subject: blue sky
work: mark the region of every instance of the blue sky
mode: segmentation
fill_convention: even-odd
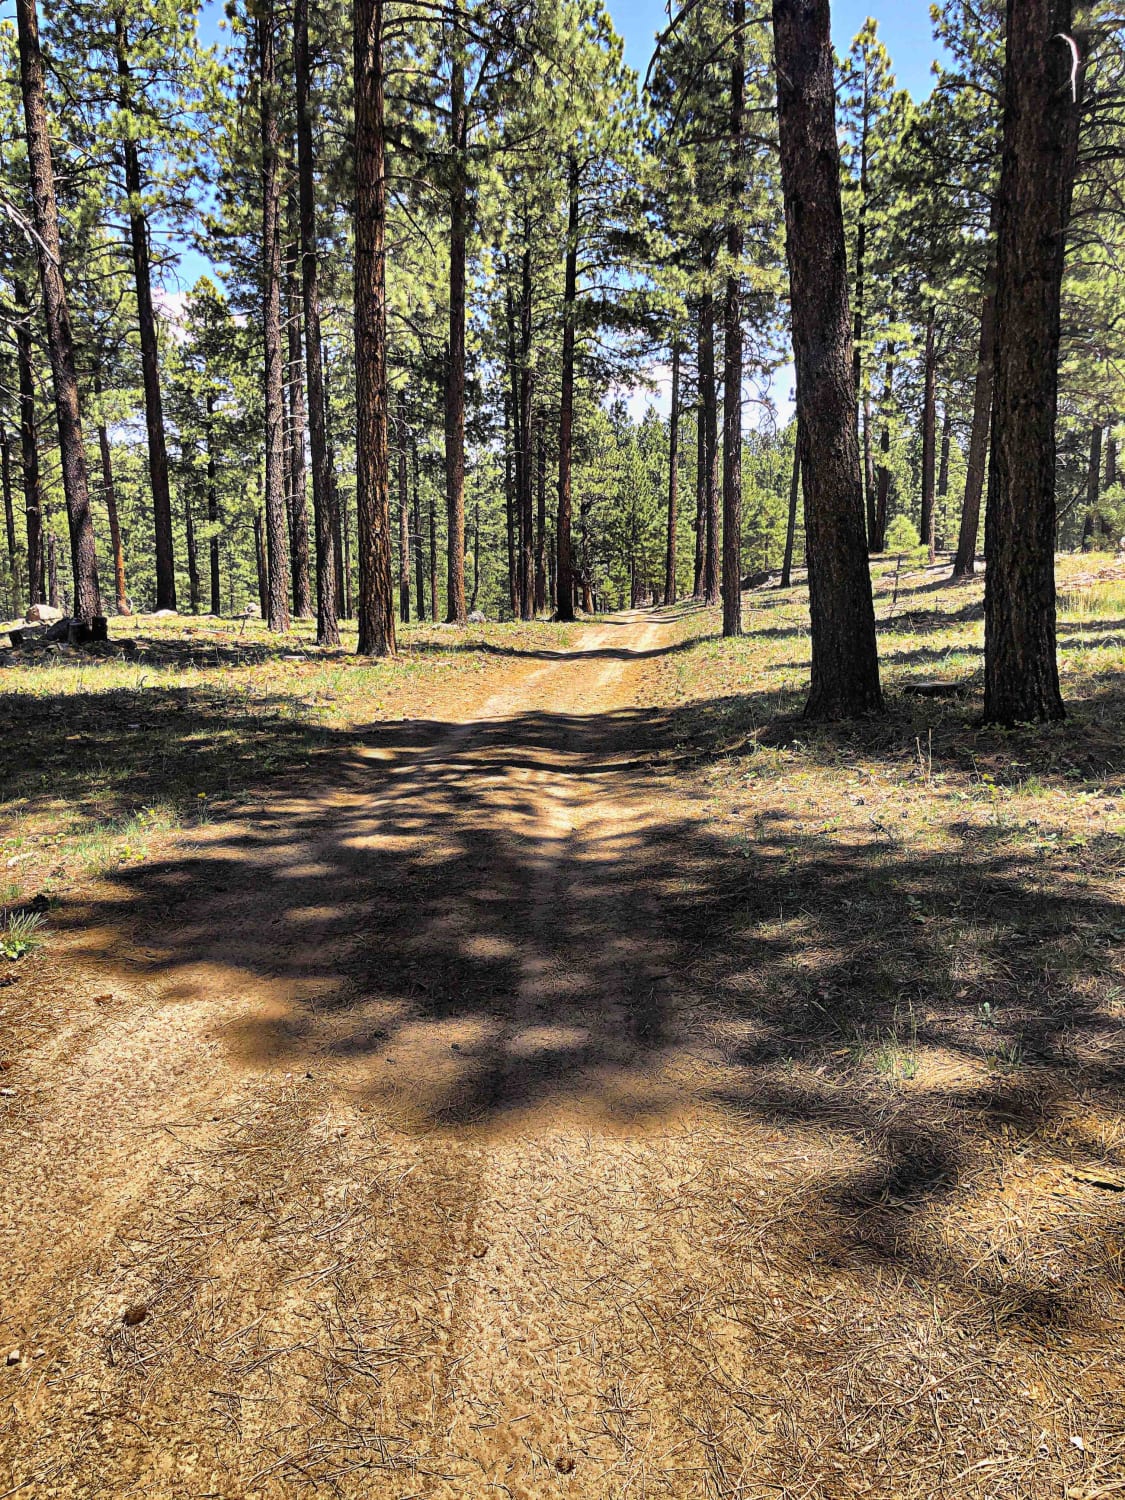
[[[868,15],[874,15],[879,23],[880,35],[890,54],[900,86],[908,88],[915,98],[923,98],[933,87],[930,70],[935,48],[929,14],[929,0],[832,0],[833,36],[837,51],[844,52]],[[667,23],[667,10],[661,0],[606,0],[617,30],[624,37],[626,59],[643,77],[651,54],[654,35]]]

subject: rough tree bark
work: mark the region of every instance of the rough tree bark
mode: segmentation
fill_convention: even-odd
[[[572,535],[572,455],[575,359],[575,330],[579,220],[579,167],[575,152],[570,150],[567,157],[568,222],[564,280],[563,327],[559,442],[559,469],[556,535],[557,562],[556,583],[556,615],[561,622],[575,619]]]
[[[706,541],[706,445],[705,420],[702,400],[700,395],[696,402],[696,483],[694,529],[693,585],[692,592],[693,598],[699,600],[702,595],[704,556]]]
[[[446,385],[445,438],[447,498],[447,621],[464,625],[467,617],[464,576],[465,496],[466,267],[468,223],[467,153],[468,135],[465,44],[459,0],[452,0],[451,37],[450,151],[451,155],[449,262],[449,337]]]
[[[385,253],[386,197],[384,115],[383,0],[354,0],[356,209],[355,218],[355,300],[357,527],[359,574],[358,613],[358,653],[379,656],[394,655],[396,647],[389,498],[389,466],[387,412]]]
[[[268,0],[256,18],[260,92],[262,214],[263,337],[265,360],[264,383],[266,435],[265,500],[265,524],[269,593],[268,623],[271,630],[283,632],[290,628],[289,595],[290,591],[289,544],[285,496],[285,428],[284,373],[280,304],[281,286],[279,134],[276,65],[275,14],[273,0]]]
[[[1060,719],[1065,715],[1057,671],[1054,554],[1056,522],[1055,451],[1061,283],[1077,153],[1081,64],[1072,35],[1072,0],[1008,0],[1002,160],[998,208],[995,387],[986,534],[985,643],[985,720],[1006,724]]]
[[[671,406],[669,420],[669,468],[665,571],[663,601],[666,606],[675,604],[677,595],[677,548],[679,459],[678,450],[679,428],[680,346],[679,340],[674,338],[672,348],[672,369]]]
[[[745,81],[744,41],[745,0],[731,0],[732,39],[730,129],[731,172],[728,199],[727,255],[728,261],[724,305],[723,508],[722,592],[723,596],[723,637],[741,637],[742,399],[743,347],[741,265],[744,237],[741,219],[742,181],[742,139]]]
[[[51,155],[44,74],[39,42],[36,0],[16,0],[21,83],[26,125],[28,163],[38,266],[44,306],[49,357],[52,369],[63,481],[69,525],[74,586],[74,616],[87,627],[101,614],[95,549],[72,332],[62,272],[59,224]]]
[[[982,301],[977,367],[975,377],[973,415],[965,487],[957,546],[952,576],[957,579],[974,575],[981,505],[986,472],[993,388],[995,341],[995,301],[993,288],[995,271],[993,266],[989,271],[988,286]]]
[[[700,326],[699,377],[704,426],[704,445],[705,525],[702,591],[703,601],[709,605],[717,604],[719,597],[720,553],[718,460],[718,405],[714,353],[714,307],[711,292],[705,292],[701,298]]]
[[[810,594],[812,657],[811,692],[804,711],[808,717],[830,719],[878,711],[881,699],[858,442],[855,388],[835,117],[834,69],[828,0],[773,0],[780,146],[789,267]]]
[[[319,283],[319,256],[314,175],[315,166],[310,97],[311,73],[309,50],[308,0],[294,0],[294,56],[301,270],[316,559],[317,617],[317,644],[334,647],[339,645],[337,545],[338,526],[328,454]]]

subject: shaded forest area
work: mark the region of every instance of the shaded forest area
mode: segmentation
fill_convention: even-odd
[[[628,67],[604,4],[577,3],[228,6],[225,14],[150,0],[20,5],[4,36],[4,370],[0,441],[6,514],[5,591],[12,615],[42,601],[88,622],[108,610],[259,611],[275,631],[315,614],[319,643],[337,645],[339,619],[357,618],[361,652],[393,653],[396,620],[531,617],[690,597],[724,605],[724,633],[741,630],[737,580],[749,573],[812,565],[813,715],[878,707],[866,553],[953,552],[955,577],[970,575],[989,534],[988,712],[999,719],[1055,717],[1053,551],[1116,545],[1125,516],[1119,472],[1122,33],[1113,5],[948,2],[933,13],[941,59],[929,97],[912,101],[869,19],[842,58],[831,55],[828,3],[759,7],[699,0],[670,15],[642,81]],[[636,394],[656,382],[668,398],[638,417]],[[177,265],[210,268],[185,292]],[[785,396],[793,356],[796,412]]]

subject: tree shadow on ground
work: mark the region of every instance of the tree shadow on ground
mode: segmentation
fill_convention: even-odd
[[[929,1275],[964,1274],[920,1231],[990,1162],[1015,1160],[1048,1127],[1058,1163],[1105,1166],[1101,1148],[1070,1122],[1078,1102],[1119,1111],[1125,1099],[1113,977],[1125,934],[1125,906],[1075,867],[1051,870],[969,823],[949,822],[939,848],[857,829],[828,838],[808,832],[786,808],[722,830],[691,815],[659,767],[685,746],[707,755],[707,731],[729,732],[728,703],[672,711],[630,710],[596,716],[539,712],[471,725],[421,721],[376,724],[299,784],[273,791],[267,806],[201,830],[194,845],[112,873],[96,890],[65,902],[54,918],[94,962],[130,966],[188,1003],[204,984],[231,997],[221,1040],[249,1068],[338,1074],[341,1087],[423,1131],[490,1131],[549,1112],[576,1112],[596,1129],[652,1129],[689,1106],[825,1134],[858,1158],[843,1168],[816,1163],[801,1191],[800,1235],[806,1251],[838,1263],[895,1262]],[[896,732],[885,726],[806,737],[801,753],[834,765]],[[1015,1286],[1032,1332],[1071,1314],[1058,1286]],[[988,1269],[973,1284],[1009,1316],[1015,1282]],[[1078,1258],[1073,1277],[1077,1301],[1096,1268]],[[767,717],[767,694],[738,710]],[[1042,775],[1066,774],[1045,756]]]

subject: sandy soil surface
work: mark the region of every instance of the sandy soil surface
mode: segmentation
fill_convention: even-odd
[[[326,783],[295,788],[181,840],[169,855],[87,887],[55,916],[42,998],[13,1025],[11,1086],[0,1113],[0,1495],[513,1497],[1110,1495],[1124,1479],[1125,1428],[1116,1364],[1123,1305],[1104,1269],[1120,1234],[1097,1191],[1050,1251],[1090,1265],[1088,1293],[1029,1317],[1025,1301],[1049,1286],[1025,1258],[1048,1199],[1055,1165],[1011,1166],[1041,1121],[1017,1089],[964,1109],[1007,1141],[1000,1156],[967,1126],[955,1140],[926,1125],[924,1103],[796,1102],[783,1066],[754,1057],[754,973],[768,940],[732,926],[758,899],[683,785],[657,774],[663,748],[647,726],[645,672],[677,640],[674,618],[636,613],[584,628],[573,651],[514,656],[500,691],[429,720],[373,726]],[[966,1224],[981,1260],[965,1262]]]

